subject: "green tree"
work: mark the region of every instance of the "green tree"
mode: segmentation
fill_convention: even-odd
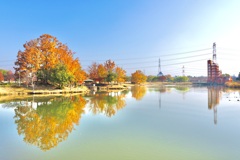
[[[153,80],[156,76],[150,75],[148,76],[147,77],[147,82],[152,82]]]
[[[109,72],[106,78],[107,83],[108,82],[111,82],[115,80],[116,80],[117,76],[116,73],[110,72]]]
[[[222,74],[222,76],[227,78],[231,77],[230,74],[224,73],[226,74]]]
[[[1,69],[0,68],[0,72],[4,75],[2,76],[6,76],[7,74],[7,70]]]
[[[62,64],[58,64],[58,65],[50,70],[50,74],[51,72],[49,79],[50,83],[54,85],[55,86],[59,86],[57,87],[62,88],[67,85],[71,83],[73,79],[74,76],[71,73],[67,72],[67,70],[66,66]]]
[[[174,78],[174,82],[188,82],[189,80],[189,78],[185,76],[178,76]]]

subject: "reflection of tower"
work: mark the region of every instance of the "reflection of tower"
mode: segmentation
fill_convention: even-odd
[[[214,113],[214,124],[217,124],[217,105],[219,104],[220,100],[221,93],[220,92],[220,88],[218,87],[212,87],[208,88],[208,109],[213,109]]]
[[[159,93],[159,109],[161,109],[161,90]]]
[[[156,76],[160,77],[164,75],[163,74],[161,71],[161,62],[159,57],[158,71],[158,75]]]

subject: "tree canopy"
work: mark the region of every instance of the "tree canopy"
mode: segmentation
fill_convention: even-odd
[[[132,75],[131,82],[134,83],[138,84],[146,82],[147,78],[147,76],[146,76],[141,72],[143,71],[137,70],[136,72],[132,73]]]
[[[86,74],[83,70],[78,59],[73,57],[74,53],[69,49],[67,45],[63,44],[57,40],[57,38],[52,36],[48,34],[43,34],[38,38],[25,43],[23,46],[25,51],[19,51],[17,57],[15,64],[16,65],[15,69],[16,73],[21,73],[21,78],[31,76],[32,79],[36,75],[37,80],[44,84],[49,83],[53,83],[50,79],[51,71],[58,66],[61,65],[65,66],[67,74],[74,76],[68,83],[82,83],[86,78]]]
[[[105,82],[103,81],[108,82],[117,81],[118,83],[125,82],[126,78],[126,71],[124,70],[120,67],[116,66],[114,61],[110,60],[108,60],[103,64],[97,64],[96,62],[92,63],[93,64],[88,67],[89,78],[94,79],[96,81]]]
[[[0,73],[0,82],[4,81],[4,77],[1,71]]]
[[[174,82],[188,82],[189,80],[190,79],[186,76],[177,76],[174,78]]]

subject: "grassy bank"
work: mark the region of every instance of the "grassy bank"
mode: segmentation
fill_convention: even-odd
[[[240,82],[226,82],[225,85],[226,87],[233,88],[240,88]]]
[[[49,86],[36,86],[34,89],[30,87],[26,87],[10,86],[6,86],[4,87],[0,87],[0,95],[21,95],[38,94],[59,94],[76,93],[85,93],[89,91],[89,89],[85,86],[78,87],[74,88],[54,89],[53,87]]]

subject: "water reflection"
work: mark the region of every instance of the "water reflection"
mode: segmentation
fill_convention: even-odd
[[[216,87],[208,87],[208,108],[209,110],[213,110],[214,116],[214,124],[217,124],[217,108],[220,103],[220,100],[223,98],[228,100],[229,101],[239,101],[240,95],[240,91],[238,90],[233,90],[219,86],[214,86]],[[222,95],[225,94],[225,96]]]
[[[211,109],[216,108],[219,103],[220,103],[220,99],[222,95],[222,92],[221,87],[208,87],[208,109]]]
[[[174,88],[178,91],[183,92],[184,93],[189,91],[191,89],[187,86],[175,86]]]
[[[86,101],[82,96],[60,97],[33,97],[26,99],[16,99],[9,102],[4,101],[3,107],[8,108],[13,107],[15,115],[14,117],[17,128],[18,134],[22,136],[25,142],[36,146],[45,151],[54,148],[61,142],[67,139],[69,135],[73,130],[75,125],[78,125],[81,118],[84,113],[84,110],[89,111],[96,115],[99,114],[103,114],[108,117],[114,116],[120,110],[126,106],[126,102],[125,98],[129,91],[122,91],[124,92],[108,93],[99,93],[90,96],[90,98]],[[217,124],[217,108],[223,95],[227,95],[227,98],[232,101],[239,99],[240,95],[239,91],[226,90],[225,88],[217,87],[208,87],[208,107],[209,110],[213,110],[214,116],[214,124]],[[189,87],[174,87],[174,90],[170,87],[159,87],[157,88],[148,88],[148,90],[154,91],[158,93],[159,108],[162,108],[162,100],[167,96],[164,96],[165,92],[169,92],[173,91],[184,94],[190,90]],[[147,88],[145,86],[135,86],[131,88],[132,97],[140,101],[147,93]],[[205,93],[207,88],[203,88]]]
[[[132,88],[131,86],[132,97],[136,99],[137,100],[141,100],[145,95],[147,90],[145,86],[133,86]]]
[[[127,92],[123,92],[119,93],[118,92],[116,93],[98,93],[96,94],[92,97],[91,98],[89,102],[89,111],[90,111],[95,115],[100,113],[106,115],[107,117],[111,117],[116,114],[116,112],[126,106],[126,104],[125,99],[124,99]]]
[[[209,110],[213,109],[214,117],[214,124],[217,124],[217,106],[219,105],[220,101],[220,99],[222,95],[221,87],[208,87],[208,109],[211,109]]]
[[[68,135],[71,133],[74,128],[74,125],[78,125],[79,121],[81,117],[82,113],[84,113],[84,109],[86,102],[80,95],[76,97],[56,97],[51,99],[47,99],[44,101],[38,101],[34,102],[34,98],[32,101],[20,101],[17,105],[14,110],[15,114],[14,118],[17,125],[17,130],[19,135],[23,135],[23,140],[27,143],[32,144],[39,147],[40,149],[45,151],[50,149],[56,146],[61,142],[67,139]]]

